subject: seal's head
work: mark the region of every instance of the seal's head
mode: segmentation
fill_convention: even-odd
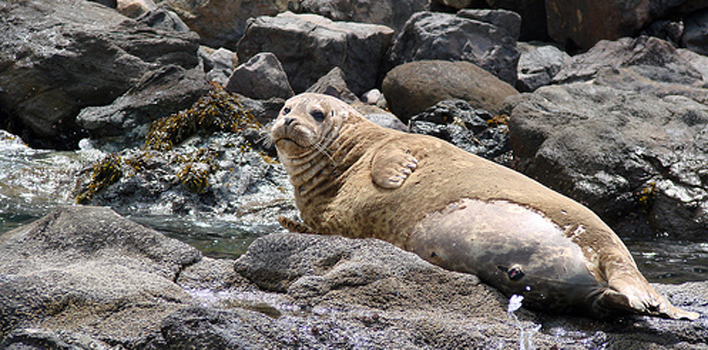
[[[272,140],[277,149],[282,163],[289,168],[303,160],[311,161],[317,155],[325,155],[332,142],[337,139],[343,125],[357,113],[347,104],[333,97],[314,93],[304,93],[287,100],[271,129]]]

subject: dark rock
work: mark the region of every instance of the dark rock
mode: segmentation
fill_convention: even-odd
[[[119,136],[122,142],[129,144],[143,141],[147,133],[145,124],[187,108],[195,102],[210,89],[203,71],[197,68],[188,70],[174,65],[168,65],[156,70],[148,72],[127,92],[109,105],[83,108],[76,118],[77,123],[89,132],[90,136],[95,139],[108,138]]]
[[[288,77],[277,57],[273,54],[269,52],[263,52],[252,57],[245,63],[237,67],[234,71],[225,87],[227,91],[237,93],[255,99],[282,98],[286,99],[293,96],[294,93],[288,81]]]
[[[552,82],[553,78],[562,68],[567,60],[571,58],[568,54],[551,45],[537,46],[537,47],[526,44],[518,46],[522,52],[519,60],[518,69],[518,80],[515,87],[521,92],[530,92],[542,86],[548,85]]]
[[[261,52],[271,52],[277,56],[289,78],[291,86],[296,93],[303,92],[335,67],[339,67],[344,73],[347,84],[351,90],[358,95],[376,86],[381,62],[393,36],[393,30],[385,26],[344,22],[334,22],[324,17],[316,15],[297,15],[286,11],[274,17],[260,17],[252,19],[249,23],[244,36],[239,42],[237,51],[239,59],[246,60]]]
[[[441,101],[453,99],[461,99],[467,101],[472,107],[484,109],[493,112],[499,111],[505,98],[510,95],[518,93],[515,89],[486,71],[469,62],[427,61],[416,61],[396,67],[387,74],[382,85],[382,90],[390,107],[391,111],[405,123],[414,115],[422,112]]]
[[[589,206],[622,235],[654,233],[684,239],[697,239],[706,235],[708,184],[705,177],[708,145],[708,90],[699,88],[653,81],[642,77],[629,68],[601,71],[593,82],[543,87],[532,94],[524,94],[510,98],[507,102],[513,107],[509,124],[514,155],[519,158],[516,168],[547,185]]]
[[[513,86],[516,81],[516,68],[519,57],[519,53],[516,47],[516,38],[511,36],[509,30],[501,29],[498,25],[465,17],[465,11],[461,11],[456,15],[443,13],[423,12],[417,13],[411,17],[404,28],[396,37],[388,55],[388,65],[389,69],[408,62],[426,60],[469,61],[488,71],[497,77]],[[507,20],[512,18],[514,14],[504,11]],[[520,22],[520,17],[516,16],[516,21]],[[519,28],[510,24],[504,25]]]
[[[134,82],[147,73],[164,65],[173,64],[189,70],[197,65],[197,37],[194,33],[152,29],[101,5],[79,0],[49,0],[41,2],[24,3],[14,2],[4,4],[1,8],[0,30],[3,34],[3,41],[0,47],[0,107],[20,130],[12,130],[34,146],[65,148],[75,148],[79,138],[84,136],[74,119],[81,108],[108,104],[131,88]]]
[[[493,8],[509,10],[519,14],[523,20],[521,21],[520,36],[517,38],[524,41],[537,40],[545,41],[549,38],[548,33],[547,24],[546,7],[545,0],[486,0],[486,3]]]
[[[682,44],[686,48],[702,55],[708,55],[708,10],[702,10],[704,11],[697,12],[685,18],[684,22],[685,26],[682,38]]]
[[[194,31],[199,34],[202,44],[215,48],[222,47],[235,51],[238,42],[245,33],[247,22],[250,18],[261,16],[273,16],[285,10],[284,1],[272,0],[238,1],[228,0],[214,0],[203,2],[198,2],[187,0],[164,0],[159,2],[160,6],[175,12]]]
[[[521,27],[521,17],[515,12],[504,10],[479,10],[465,9],[457,12],[456,16],[457,16],[491,24],[495,26],[501,30],[506,32],[506,34],[515,40],[519,39]]]
[[[546,4],[548,31],[551,38],[558,43],[565,45],[567,49],[574,49],[587,50],[601,40],[614,40],[627,36],[634,36],[644,27],[650,23],[652,19],[650,1],[646,0],[640,1],[616,0],[606,1],[599,3],[591,1],[581,0],[564,1],[548,0]]]
[[[4,291],[0,296],[0,331],[4,339],[2,348],[11,348],[9,343],[52,344],[57,346],[62,343],[78,346],[93,339],[130,348],[159,343],[161,337],[159,325],[162,318],[189,304],[193,298],[173,282],[183,268],[200,260],[202,256],[196,249],[125,219],[106,208],[80,207],[63,208],[33,223],[6,233],[0,240],[0,290]],[[27,342],[28,338],[46,340],[43,342]],[[59,333],[51,334],[43,330],[53,330]]]
[[[427,10],[428,6],[428,1],[422,0],[408,0],[404,1],[396,0],[368,0],[364,1],[360,0],[340,0],[336,1],[326,0],[304,0],[300,2],[300,11],[308,13],[318,14],[336,21],[343,21],[384,25],[399,31],[408,19],[416,12]]]
[[[335,67],[328,73],[322,77],[313,85],[305,91],[308,92],[324,94],[336,97],[345,102],[350,104],[354,102],[359,102],[358,98],[354,93],[350,91],[345,80],[344,72],[339,67]]]
[[[508,130],[505,119],[501,116],[497,118],[485,110],[472,108],[465,100],[447,100],[438,103],[425,111],[412,117],[409,123],[410,131],[414,133],[430,135],[443,139],[467,151],[504,164],[508,160],[510,148]]]
[[[166,10],[162,8],[158,8],[142,15],[136,19],[139,23],[143,23],[153,28],[171,31],[187,32],[191,29],[182,21],[178,15],[171,11]]]

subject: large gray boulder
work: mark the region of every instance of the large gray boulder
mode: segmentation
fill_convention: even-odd
[[[249,21],[245,34],[238,44],[237,53],[240,61],[246,61],[260,52],[271,52],[277,56],[290,80],[290,84],[296,93],[303,92],[320,78],[337,66],[343,71],[349,88],[358,95],[376,86],[380,71],[380,65],[393,36],[393,30],[385,26],[347,22],[336,22],[318,15],[304,14],[297,15],[290,12],[285,12],[273,17],[264,16],[255,18]]]
[[[81,108],[108,104],[131,88],[133,84],[146,74],[164,65],[173,64],[189,70],[197,65],[198,37],[193,33],[151,28],[121,15],[113,10],[98,4],[81,0],[48,0],[39,2],[6,2],[1,5],[0,28],[3,38],[0,50],[0,107],[8,116],[12,125],[20,125],[15,133],[22,134],[26,141],[36,146],[64,148],[75,148],[82,134],[74,119]]]
[[[398,33],[388,54],[387,68],[391,69],[402,64],[415,61],[432,60],[468,61],[488,71],[503,81],[513,86],[517,78],[516,70],[519,54],[516,45],[521,18],[513,12],[501,10],[483,12],[468,10],[464,10],[454,14],[427,12],[419,12],[412,16],[400,33]]]
[[[604,322],[580,318],[535,314],[522,309],[509,315],[506,298],[471,275],[448,271],[432,265],[381,240],[295,234],[271,234],[256,240],[239,260],[204,258],[193,248],[130,221],[104,208],[75,206],[65,208],[0,237],[0,347],[4,349],[56,349],[123,348],[127,349],[302,348],[314,349],[389,348],[403,349],[508,348],[526,347],[577,349],[610,348],[635,349],[706,349],[708,285],[705,281],[674,286],[657,285],[676,305],[702,313],[703,317],[692,323],[643,318]]]
[[[438,60],[412,62],[401,65],[388,72],[382,83],[382,90],[392,112],[405,123],[413,116],[442,101],[454,99],[461,99],[467,101],[472,107],[484,109],[493,113],[498,112],[502,107],[503,102],[506,97],[518,93],[513,87],[472,63],[463,61],[454,62]]]
[[[516,168],[558,191],[586,204],[622,234],[659,234],[684,239],[703,239],[708,233],[708,139],[708,89],[648,79],[635,71],[634,67],[600,70],[593,81],[542,87],[532,94],[523,94],[509,98],[511,144],[518,161]]]
[[[521,92],[530,92],[542,86],[548,85],[552,82],[555,75],[563,68],[565,64],[571,57],[566,53],[554,46],[550,45],[540,45],[536,46],[528,44],[519,44],[521,54],[518,65],[518,80],[515,87]]]

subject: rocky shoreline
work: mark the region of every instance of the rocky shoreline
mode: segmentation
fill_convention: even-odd
[[[70,201],[114,210],[78,206],[62,208],[40,220],[0,236],[0,291],[0,312],[1,348],[386,348],[518,348],[520,332],[543,326],[532,338],[537,348],[622,348],[701,349],[708,340],[706,282],[656,286],[677,304],[704,315],[694,324],[641,318],[606,322],[518,312],[518,322],[506,312],[506,299],[473,277],[443,271],[383,242],[288,234],[279,229],[257,240],[239,260],[206,258],[194,248],[120,217],[132,213],[189,216],[274,224],[278,216],[297,217],[290,186],[267,138],[267,128],[286,99],[305,90],[333,95],[347,102],[379,125],[440,137],[466,150],[511,167],[591,207],[622,237],[662,238],[698,244],[708,236],[708,36],[705,29],[708,5],[700,1],[640,2],[618,1],[595,6],[585,0],[562,5],[555,1],[301,1],[209,2],[202,7],[186,1],[35,0],[0,4],[0,128],[34,148],[95,151],[102,160],[85,164],[84,171],[61,173],[63,184],[74,183]]]

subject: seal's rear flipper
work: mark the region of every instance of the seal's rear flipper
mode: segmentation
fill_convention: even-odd
[[[698,313],[683,310],[672,305],[667,298],[660,294],[647,284],[647,290],[639,290],[632,288],[624,293],[621,293],[613,289],[609,288],[599,295],[592,305],[592,311],[594,316],[603,318],[612,315],[618,315],[625,313],[652,316],[669,319],[694,321],[699,317]]]

